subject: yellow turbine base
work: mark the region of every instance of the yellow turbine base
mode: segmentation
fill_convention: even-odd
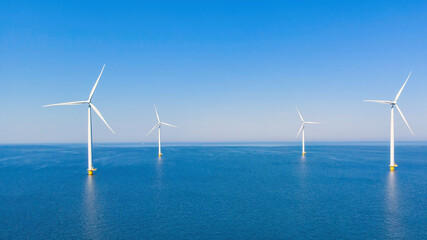
[[[392,166],[391,164],[390,166],[390,171],[395,171],[395,167],[397,167],[397,165]]]
[[[159,156],[160,157],[163,155],[160,153]]]
[[[305,156],[306,152],[304,152],[303,151],[302,156]]]
[[[88,169],[88,175],[93,175],[93,172],[97,170],[96,168],[94,169]]]

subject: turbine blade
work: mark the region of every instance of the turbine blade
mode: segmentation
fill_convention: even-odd
[[[304,122],[303,118],[298,108],[296,108],[297,111],[299,115],[301,120]]]
[[[158,127],[159,123],[157,123],[147,134],[147,136],[152,132]]]
[[[77,101],[73,102],[59,103],[55,104],[43,105],[43,107],[57,106],[62,105],[76,105],[88,103],[87,101]]]
[[[179,127],[166,123],[162,122],[159,124],[161,124],[172,127],[177,128]]]
[[[94,93],[99,81],[105,67],[105,64],[104,64],[97,80],[90,94],[88,101],[91,101],[92,98]]]
[[[395,105],[400,114],[404,121],[407,126],[411,132],[414,137],[414,134],[412,130],[404,116],[402,112],[398,106],[399,105]]]
[[[89,103],[90,105],[97,114],[106,125],[112,132],[114,135],[115,133],[103,117],[99,111],[95,106],[94,104],[90,103]]]
[[[154,106],[157,118],[158,122],[160,122],[159,117],[155,103]]]
[[[297,137],[298,137],[302,130],[304,126],[304,122],[303,122],[296,136]]]
[[[318,122],[306,122],[304,123],[311,124],[321,124]]]
[[[398,102],[397,101],[401,94],[406,84],[410,77],[411,73],[412,72],[410,72],[406,80],[401,88],[397,94],[395,99],[394,102]]]
[[[372,102],[384,104],[391,104],[392,102],[393,101],[378,100],[362,100],[365,102]]]

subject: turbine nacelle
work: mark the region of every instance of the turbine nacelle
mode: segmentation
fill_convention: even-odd
[[[147,136],[153,131],[157,128],[160,128],[162,124],[163,125],[172,127],[177,128],[177,127],[171,124],[170,124],[163,122],[160,121],[157,109],[155,105],[154,106],[155,110],[157,119],[158,121],[156,125],[147,133]]]
[[[297,109],[299,108],[296,108],[300,118],[302,122],[301,126],[296,136],[297,138],[303,129],[306,123],[307,124],[321,124],[318,122],[314,122],[304,121],[304,120],[299,110]]]
[[[391,108],[397,107],[396,108],[407,126],[409,129],[412,135],[414,135],[414,134],[405,117],[397,104],[397,100],[398,100],[403,90],[406,85],[407,81],[408,81],[410,76],[411,76],[411,72],[410,72],[406,80],[401,88],[398,92],[394,100],[393,101],[377,100],[363,100],[366,102],[371,102],[383,104],[387,104],[391,105]]]
[[[101,76],[105,67],[105,64],[104,64],[102,69],[97,79],[97,80],[90,93],[88,100],[82,101],[69,102],[53,104],[45,105],[43,107],[59,106],[64,105],[75,105],[88,104],[89,107],[95,111],[95,112],[101,119],[111,131],[111,132],[115,134],[115,133],[103,117],[99,111],[91,101]]]

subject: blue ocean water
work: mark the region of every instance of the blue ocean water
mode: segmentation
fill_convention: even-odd
[[[301,158],[299,146],[275,144],[235,144],[226,146],[219,144],[172,146],[163,148],[164,156],[159,160],[155,146],[136,144],[96,144],[94,148],[94,165],[99,170],[92,176],[87,175],[86,145],[0,145],[0,239],[213,239],[427,239],[427,146],[423,144],[396,144],[396,161],[399,166],[395,173],[388,170],[388,147],[386,143],[355,144],[315,144],[307,146],[307,157]]]

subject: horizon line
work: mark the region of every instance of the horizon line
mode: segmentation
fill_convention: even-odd
[[[161,142],[164,144],[233,144],[237,143],[250,144],[267,144],[272,143],[276,144],[285,143],[295,143],[300,144],[300,141],[169,141],[167,142]],[[4,143],[0,142],[0,145],[50,145],[81,144],[87,144],[87,142],[10,142]],[[324,141],[311,141],[307,144],[316,143],[389,143],[389,140],[347,140],[343,141],[339,140],[326,140]],[[128,141],[130,142],[97,142],[93,144],[139,144],[144,145],[157,144],[157,142]],[[406,140],[396,141],[396,142],[407,143],[427,143],[427,140],[412,140],[410,141]]]

